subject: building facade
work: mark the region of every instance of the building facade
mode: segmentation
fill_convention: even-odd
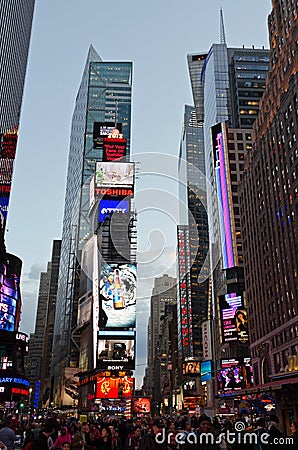
[[[298,100],[297,70],[298,66],[297,51],[297,6],[293,2],[276,0],[272,2],[273,8],[268,20],[270,43],[270,69],[267,76],[265,92],[260,104],[260,112],[254,127],[255,141],[248,160],[241,187],[240,200],[246,286],[249,319],[250,345],[256,385],[261,389],[271,392],[278,402],[278,413],[285,423],[297,418],[298,412],[297,384],[298,378],[297,352],[298,348],[298,292],[297,288],[298,222],[297,212],[298,190],[297,164],[298,152],[297,140],[298,126],[297,122]]]
[[[1,173],[4,172],[0,179],[0,211],[2,215],[2,225],[5,225],[7,218],[11,185],[12,181],[13,169],[17,143],[18,131],[26,70],[35,0],[29,0],[25,3],[19,0],[10,0],[12,1],[0,0],[0,53],[1,57],[0,64],[0,152]]]

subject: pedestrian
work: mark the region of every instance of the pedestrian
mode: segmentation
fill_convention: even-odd
[[[298,422],[296,421],[292,421],[290,425],[291,435],[291,436],[293,439],[293,443],[291,447],[291,449],[296,450],[298,450]]]
[[[7,450],[13,450],[14,448],[14,443],[17,439],[17,437],[13,429],[13,424],[10,418],[9,420],[4,420],[3,424],[4,426],[3,427],[0,431],[0,441],[2,441],[7,448]]]
[[[139,448],[139,450],[157,450],[155,449],[163,450],[167,450],[166,434],[165,432],[164,423],[160,420],[162,419],[155,419],[152,424],[152,431],[144,436],[141,441]]]
[[[254,450],[269,450],[269,442],[268,437],[269,439],[269,434],[267,430],[266,429],[266,423],[264,418],[259,418],[256,422],[256,427],[254,431],[255,434],[256,432],[257,438],[257,442],[254,447],[255,447]]]
[[[111,434],[110,430],[108,426],[103,426],[101,429],[101,436],[99,440],[94,443],[97,449],[98,450],[113,450],[113,443]]]
[[[60,431],[60,434],[55,441],[53,445],[53,448],[62,448],[64,442],[68,442],[70,445],[72,440],[71,437],[71,436],[67,429],[67,427],[62,427]]]
[[[282,441],[284,437],[284,435],[279,429],[279,419],[275,414],[271,414],[269,420],[268,430],[269,434],[269,449],[276,450],[283,450],[284,446]]]
[[[134,450],[139,449],[140,444],[142,439],[141,432],[141,428],[138,426],[136,426],[133,432],[128,437],[125,444],[124,450]]]
[[[56,419],[52,417],[51,417],[46,420],[42,429],[38,437],[32,441],[32,445],[31,446],[32,450],[52,450],[53,446],[53,441],[52,437],[57,430],[59,426],[59,425]]]
[[[198,428],[195,433],[196,437],[195,442],[186,444],[186,450],[196,449],[205,450],[219,450],[219,446],[216,442],[216,437],[214,432],[212,429],[212,425],[211,418],[204,414],[199,417],[198,422]]]

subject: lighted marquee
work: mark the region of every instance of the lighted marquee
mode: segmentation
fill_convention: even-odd
[[[212,128],[212,133],[213,149],[215,165],[215,175],[217,195],[218,200],[221,243],[222,257],[222,266],[224,269],[234,267],[237,262],[235,259],[235,244],[233,241],[232,226],[233,220],[233,206],[230,192],[229,165],[227,151],[227,145],[224,139],[225,124],[218,124]]]
[[[103,139],[108,136],[112,134],[115,129],[116,128],[121,134],[122,128],[122,124],[118,122],[116,127],[115,126],[115,122],[94,122],[93,129],[93,144],[94,148],[102,148],[103,144]]]
[[[103,264],[101,269],[100,290],[100,299],[101,303],[100,312],[100,329],[113,328],[121,329],[126,328],[134,328],[136,321],[136,284],[137,280],[136,275],[136,264]]]
[[[2,215],[5,223],[7,218],[12,178],[15,157],[18,137],[18,132],[16,127],[13,131],[9,131],[4,134],[0,134],[0,211]]]
[[[134,181],[134,163],[108,162],[96,162],[95,187],[98,188],[132,188]]]
[[[106,217],[111,217],[113,213],[114,214],[120,214],[118,215],[127,214],[129,211],[129,204],[128,200],[104,200],[104,199],[100,201],[99,207],[98,222],[101,222],[100,223],[104,221]]]
[[[133,393],[134,383],[134,378],[125,376],[123,377],[98,377],[96,384],[96,399],[111,399],[128,398],[132,397]]]
[[[191,357],[193,349],[192,343],[193,339],[192,326],[192,315],[191,292],[191,288],[190,271],[191,267],[190,260],[189,231],[188,229],[178,229],[178,246],[179,282],[179,296],[181,337],[183,357]]]
[[[0,330],[14,332],[17,327],[16,320],[18,307],[19,297],[19,279],[16,275],[8,276],[6,274],[7,268],[4,264],[0,264]]]
[[[248,327],[247,312],[244,307],[243,300],[242,296],[239,296],[235,293],[231,293],[219,297],[219,302],[220,312],[222,331],[222,337],[223,343],[237,341],[242,344],[247,344],[249,339],[248,332]]]
[[[102,160],[107,162],[119,160],[126,156],[126,152],[126,140],[127,139],[123,138],[122,134],[116,134],[114,131],[119,131],[117,130],[113,130],[111,134],[103,139],[103,156]]]
[[[127,335],[120,335],[115,331],[113,336],[107,336],[99,331],[98,348],[98,353],[97,368],[104,370],[111,370],[109,371],[118,370],[122,371],[128,369],[133,370],[135,367],[135,335],[133,331],[133,337],[127,333]]]
[[[228,391],[232,391],[241,389],[245,389],[253,386],[253,371],[250,357],[245,358],[221,359],[221,369],[218,373],[217,377],[218,381],[219,389],[221,392]]]

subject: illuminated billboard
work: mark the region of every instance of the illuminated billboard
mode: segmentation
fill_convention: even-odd
[[[134,163],[108,162],[96,162],[95,187],[126,188],[131,188],[134,183]]]
[[[137,397],[132,399],[132,409],[133,413],[140,414],[150,414],[150,397]]]
[[[125,376],[123,377],[97,377],[96,386],[96,399],[113,399],[128,398],[132,397],[133,393],[134,383],[134,378]]]
[[[227,391],[232,391],[241,389],[245,389],[253,386],[253,372],[251,363],[251,359],[249,357],[245,358],[221,359],[221,369],[218,373],[217,377],[219,386],[219,390],[222,392]]]
[[[100,202],[98,214],[98,222],[101,222],[100,223],[104,221],[106,217],[111,217],[113,213],[114,214],[127,214],[129,211],[129,204],[128,200],[101,200]]]
[[[204,382],[212,379],[212,361],[210,360],[208,361],[202,361],[201,364],[201,381]]]
[[[248,327],[247,312],[243,304],[243,298],[235,293],[231,293],[219,297],[219,302],[221,322],[222,332],[222,339],[223,343],[231,342],[236,341],[242,344],[247,344],[249,339],[248,332]]]
[[[212,137],[215,171],[216,189],[217,193],[221,243],[222,263],[223,270],[224,269],[235,267],[237,263],[235,256],[237,254],[236,250],[235,237],[232,232],[234,222],[233,209],[229,168],[228,151],[226,136],[226,127],[224,123],[213,126],[212,129]]]
[[[110,337],[106,336],[101,336],[99,331],[97,351],[98,350],[97,368],[99,369],[112,371],[115,370],[121,371],[129,369],[133,370],[135,367],[135,338],[128,335],[117,335],[115,331],[115,335]]]
[[[6,276],[7,268],[4,264],[0,264],[0,330],[9,331],[13,332],[17,330],[18,326],[18,306],[20,294],[19,293],[19,278],[15,275]]]
[[[18,132],[16,127],[13,131],[9,131],[4,134],[0,134],[0,213],[2,214],[4,223],[4,225],[7,219],[8,210],[12,179],[18,136]]]
[[[137,279],[136,274],[136,264],[103,264],[101,268],[100,291],[100,329],[113,328],[119,329],[124,328],[134,328],[136,321],[136,283]]]
[[[117,127],[115,127],[115,122],[94,122],[93,129],[93,147],[96,148],[102,148],[103,145],[103,141],[104,137],[109,137],[107,136],[111,135],[117,131],[118,132],[117,134],[121,133],[122,129],[122,124],[120,123],[117,124]]]
[[[78,310],[77,323],[77,327],[79,328],[85,325],[89,322],[91,318],[92,304],[92,296],[89,294],[85,295],[79,299]]]
[[[130,188],[115,188],[99,187],[95,187],[94,191],[94,195],[97,197],[114,198],[118,198],[116,199],[127,197],[132,197],[134,194],[134,190],[132,185]]]
[[[183,374],[185,375],[192,376],[196,376],[200,375],[200,362],[198,361],[194,361],[188,361],[184,363],[183,364]]]
[[[102,160],[105,162],[109,162],[119,160],[126,156],[126,139],[121,136],[123,135],[117,135],[113,134],[108,137],[103,138],[103,156]]]

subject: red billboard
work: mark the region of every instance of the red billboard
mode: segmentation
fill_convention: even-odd
[[[103,159],[101,159],[105,162],[109,162],[118,160],[123,158],[126,154],[126,139],[122,137],[121,133],[120,135],[110,135],[109,137],[105,137],[103,140]]]
[[[123,377],[98,377],[96,384],[96,399],[109,399],[128,398],[132,397],[133,393],[134,385],[134,378],[125,376]]]
[[[12,131],[8,131],[7,133],[0,135],[0,213],[2,214],[4,223],[6,222],[7,218],[9,202],[13,171],[15,157],[17,144],[18,134],[17,127]]]
[[[132,409],[133,413],[150,414],[150,397],[137,397],[132,399]]]

